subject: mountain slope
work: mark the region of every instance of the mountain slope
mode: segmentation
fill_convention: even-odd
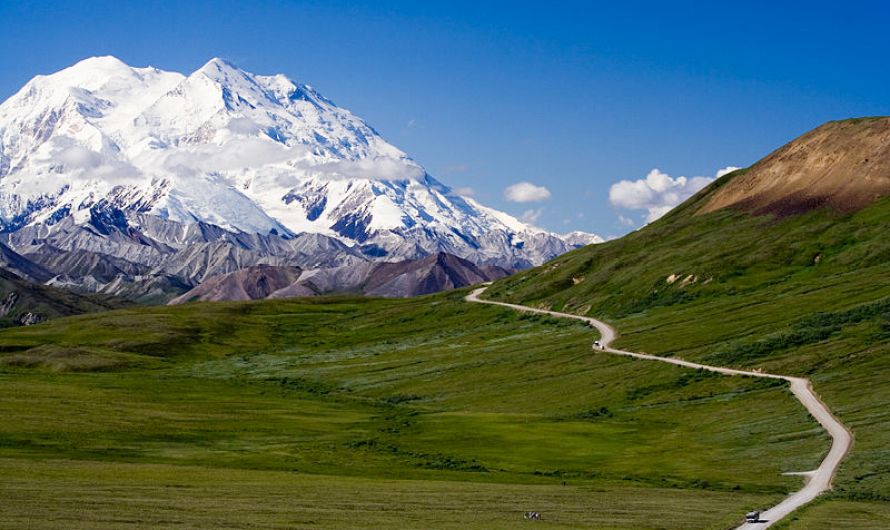
[[[240,238],[241,250],[283,258],[258,238],[287,240],[297,235],[313,234],[336,240],[366,259],[417,259],[443,251],[477,262],[512,268],[532,266],[598,237],[577,234],[568,239],[526,224],[459,195],[430,176],[417,162],[389,143],[361,119],[317,93],[312,87],[278,76],[253,75],[217,58],[188,76],[151,68],[132,68],[111,56],[87,59],[55,74],[36,77],[0,106],[0,224],[9,244],[21,253],[38,244],[96,252],[142,264],[159,265],[153,255],[176,252],[191,243],[209,243],[246,234],[254,239]],[[231,272],[223,268],[210,270],[209,275]],[[186,275],[177,278],[188,283],[196,280]],[[152,233],[156,226],[164,226],[163,234]]]
[[[0,267],[0,327],[36,324],[50,318],[102,311],[123,307],[121,301],[105,297],[91,296],[87,297],[64,290],[32,283]]]
[[[295,267],[278,267],[267,265],[257,265],[228,274],[211,278],[184,294],[172,300],[170,305],[193,301],[222,301],[253,300],[265,298],[271,294],[296,282],[302,271]]]
[[[13,273],[26,280],[39,283],[45,282],[52,277],[52,273],[45,268],[31,260],[17,253],[6,245],[0,244],[0,267],[8,271]]]
[[[706,213],[730,206],[757,213],[772,213],[784,215],[807,211],[819,206],[827,206],[842,211],[855,211],[890,193],[890,117],[875,117],[830,122],[808,133],[784,146],[749,168],[743,178],[736,178],[722,186],[711,195],[699,212]]]
[[[568,253],[544,265],[495,283],[489,290],[491,298],[607,318],[620,331],[619,347],[707,363],[807,376],[836,415],[855,432],[856,443],[835,484],[834,501],[890,500],[890,472],[885,465],[890,435],[885,419],[890,400],[890,241],[886,236],[890,220],[890,196],[882,184],[890,175],[890,162],[857,174],[852,168],[864,158],[885,160],[890,144],[886,135],[887,118],[834,122],[800,138],[749,168],[724,176],[658,221],[620,239]],[[838,527],[855,527],[857,522],[833,520]],[[790,155],[804,163],[789,166]]]
[[[388,297],[408,297],[434,293],[498,279],[508,275],[509,271],[492,266],[480,267],[468,261],[449,254],[441,253],[421,259],[378,263],[366,262],[338,267],[302,271],[295,267],[260,265],[207,279],[196,287],[170,301],[170,306],[192,301],[251,300],[270,298],[276,299],[340,293],[359,293],[371,296]]]
[[[441,253],[419,260],[396,263],[383,263],[376,266],[363,287],[363,293],[374,296],[402,297],[429,294],[493,280],[507,275],[507,271],[499,270],[483,270],[470,262],[449,254]]]

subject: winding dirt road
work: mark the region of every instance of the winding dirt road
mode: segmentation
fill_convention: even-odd
[[[695,369],[702,369],[727,375],[739,375],[784,380],[789,382],[792,393],[829,434],[832,439],[831,449],[816,470],[808,472],[798,473],[806,478],[805,486],[787,497],[780,503],[762,512],[757,523],[743,523],[737,530],[760,530],[768,528],[797,509],[813,500],[821,494],[831,488],[831,482],[840,464],[852,445],[852,435],[843,424],[834,417],[828,408],[814,392],[808,379],[796,377],[704,365],[688,361],[614,349],[609,346],[616,337],[616,332],[611,326],[594,318],[540,309],[519,305],[480,299],[479,295],[487,288],[483,286],[470,293],[464,300],[471,302],[501,306],[524,312],[543,314],[561,318],[569,318],[585,322],[597,329],[601,336],[598,346],[594,343],[594,349],[634,358],[662,362]]]

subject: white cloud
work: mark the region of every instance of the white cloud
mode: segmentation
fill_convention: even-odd
[[[609,199],[611,204],[617,207],[633,210],[647,210],[646,222],[651,223],[662,216],[714,180],[710,177],[694,177],[688,178],[684,176],[674,178],[654,168],[644,179],[634,180],[622,180],[612,185],[609,192]],[[728,167],[718,171],[718,177],[737,168]],[[620,217],[621,223],[626,224]]]
[[[247,118],[234,118],[229,121],[226,128],[233,133],[243,135],[253,135],[258,133],[262,130],[254,121]]]
[[[523,212],[520,216],[520,220],[526,223],[531,224],[535,224],[543,213],[543,209],[530,209]]]
[[[416,124],[416,119],[413,118],[409,120],[406,125],[406,128],[414,128]]]
[[[73,173],[88,175],[96,179],[118,185],[132,184],[141,181],[144,177],[141,171],[127,162],[97,152],[78,145],[73,145],[55,152],[55,160],[61,163],[65,171]]]
[[[520,182],[507,187],[504,191],[504,197],[509,201],[522,203],[543,201],[551,197],[551,192],[545,187],[536,185],[528,182]]]
[[[454,189],[453,188],[453,192],[458,195],[465,197],[471,197],[475,196],[475,190],[471,187],[459,187]]]
[[[284,162],[301,155],[307,151],[303,147],[289,148],[268,139],[258,138],[238,138],[221,145],[208,144],[182,147],[160,155],[162,159],[159,165],[168,171],[181,174],[206,173],[233,171],[251,167],[257,167]]]
[[[101,154],[81,146],[77,145],[72,145],[56,153],[55,158],[67,168],[72,169],[91,169],[97,167],[102,164],[103,158]]]
[[[387,180],[421,180],[425,173],[422,167],[410,160],[386,156],[353,160],[340,160],[318,163],[310,157],[308,149],[302,146],[287,147],[266,137],[254,138],[235,138],[221,145],[210,144],[184,147],[156,155],[157,160],[146,161],[145,165],[177,174],[202,174],[239,171],[244,169],[281,165],[278,170],[285,171],[289,167],[297,172],[329,180],[356,179]],[[289,179],[292,171],[286,174]]]

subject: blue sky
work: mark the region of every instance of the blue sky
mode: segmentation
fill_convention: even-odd
[[[190,72],[214,56],[221,56],[256,74],[280,73],[312,85],[340,105],[351,109],[449,186],[472,188],[479,200],[557,231],[580,229],[607,235],[621,234],[645,221],[662,196],[642,183],[628,183],[621,190],[645,194],[609,202],[609,187],[622,180],[637,181],[658,167],[654,180],[681,194],[685,186],[666,176],[712,177],[720,167],[749,165],[779,145],[827,120],[854,116],[890,114],[890,8],[881,2],[733,2],[718,8],[715,2],[550,2],[272,2],[207,2],[0,2],[0,98],[5,99],[36,74],[53,72],[89,56],[112,54],[132,65]],[[503,190],[520,181],[547,188],[550,197],[536,202],[510,202]],[[544,194],[529,193],[513,198],[542,198]]]

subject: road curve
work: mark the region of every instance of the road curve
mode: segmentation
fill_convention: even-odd
[[[828,453],[816,470],[804,474],[808,479],[803,488],[791,494],[778,504],[762,512],[758,522],[741,524],[737,530],[760,530],[768,528],[797,509],[813,500],[821,494],[831,488],[831,482],[840,464],[852,445],[852,435],[841,422],[834,417],[828,408],[814,392],[809,379],[759,372],[711,366],[682,360],[620,350],[609,347],[616,337],[615,329],[598,319],[540,309],[519,305],[480,299],[479,295],[488,287],[484,286],[473,291],[465,298],[466,301],[501,306],[524,312],[543,314],[561,318],[569,318],[585,322],[599,330],[601,348],[594,347],[594,349],[635,358],[662,362],[695,369],[702,369],[728,375],[739,375],[784,380],[789,382],[791,391],[807,410],[831,436],[832,444]]]

